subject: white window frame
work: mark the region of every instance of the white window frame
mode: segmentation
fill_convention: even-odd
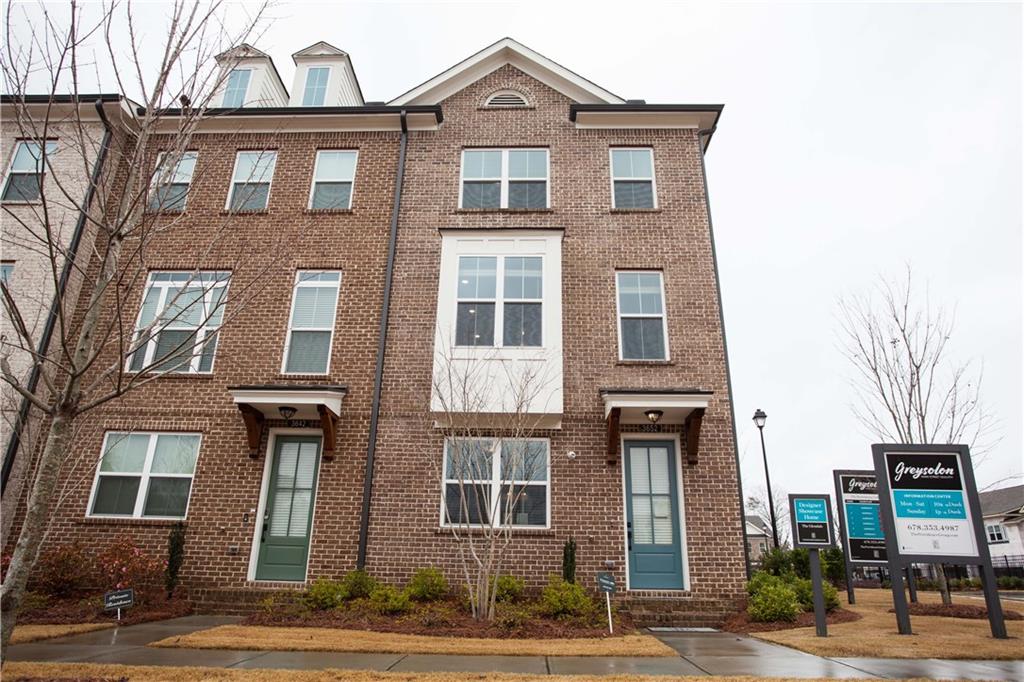
[[[499,207],[495,208],[475,209],[466,209],[483,211],[494,210],[512,210],[516,211],[549,210],[551,206],[550,149],[545,147],[523,147],[495,148],[466,148],[462,149],[460,160],[459,205],[460,210],[464,208],[464,189],[466,181],[478,183],[499,181],[500,185]],[[546,192],[545,199],[545,207],[537,209],[523,208],[509,209],[509,182],[525,181],[539,182],[541,178],[511,178],[509,172],[509,155],[510,151],[545,151],[545,175],[544,179]],[[501,152],[501,177],[479,178],[465,178],[465,156],[467,152]]]
[[[149,374],[193,374],[210,375],[215,371],[217,353],[215,348],[209,371],[200,371],[199,367],[202,357],[203,345],[209,332],[217,333],[221,330],[222,324],[213,327],[207,324],[211,313],[212,298],[216,289],[223,288],[220,306],[225,311],[232,273],[228,271],[202,271],[198,272],[163,270],[149,272],[142,296],[133,332],[131,348],[135,351],[127,354],[125,365],[126,371],[133,374],[139,372],[131,369],[133,356],[144,348],[143,370],[153,364],[159,335],[167,325],[154,324],[150,331],[150,337],[144,346],[138,345],[141,320],[146,298],[151,288],[155,286],[161,288],[155,314],[157,320],[166,308],[169,291],[173,286],[189,285],[203,288],[203,324],[197,327],[191,362],[187,371],[180,370],[146,370]],[[158,282],[154,281],[155,276],[162,274],[188,274],[191,278],[184,282],[164,281]],[[203,275],[213,275],[219,272],[226,272],[229,276],[217,282],[203,282]],[[191,327],[173,327],[169,331],[187,331]],[[221,342],[218,337],[218,349]]]
[[[618,359],[623,362],[647,363],[658,363],[669,362],[671,358],[669,341],[664,271],[659,270],[632,270],[614,270],[615,287],[616,318],[619,350]],[[624,315],[621,310],[619,274],[659,274],[662,314],[651,314],[631,313],[624,316],[628,318],[661,318],[662,322],[665,357],[658,359],[624,358],[623,349],[622,323]]]
[[[357,149],[317,149],[314,164],[310,190],[307,205],[307,210],[351,210],[354,199],[355,185],[355,178],[358,172],[359,152]],[[313,209],[313,202],[316,186],[318,182],[350,182],[351,186],[348,205],[343,207],[337,207],[329,209]],[[352,177],[348,179],[344,178],[335,178],[317,179],[317,173],[322,153],[337,153],[340,152],[349,153],[354,154],[355,158],[353,165]]]
[[[547,337],[547,325],[545,313],[548,302],[548,287],[546,283],[545,255],[538,253],[493,253],[461,253],[457,255],[455,274],[456,282],[453,315],[454,324],[452,330],[453,347],[459,349],[506,349],[539,350],[544,349]],[[507,346],[504,343],[504,306],[506,302],[513,303],[541,303],[541,343],[537,346],[511,345]],[[458,307],[460,303],[495,303],[494,324],[494,343],[490,345],[457,345],[456,341],[457,337],[456,332],[458,320]],[[458,275],[462,258],[496,258],[496,269],[495,298],[460,298],[458,294]],[[541,299],[523,298],[507,299],[504,295],[505,262],[506,258],[539,258],[541,262]]]
[[[325,106],[327,101],[327,96],[331,81],[333,69],[329,66],[325,65],[311,66],[307,67],[303,86],[302,101],[301,106],[315,107],[318,106]],[[323,87],[323,101],[319,104],[305,104],[305,100],[309,85],[309,76],[311,72],[318,69],[325,69],[327,72],[327,78]]]
[[[107,431],[104,435],[100,457],[95,468],[94,478],[86,512],[86,518],[142,519],[165,520],[187,520],[191,497],[194,487],[196,471],[203,444],[203,434],[198,432],[146,431],[138,432],[124,431]],[[158,439],[160,435],[179,436],[195,436],[199,438],[192,474],[169,474],[159,473],[153,476],[151,469]],[[112,514],[94,514],[92,510],[94,505],[100,479],[102,475],[113,476],[140,476],[140,483],[132,515]],[[144,506],[149,493],[149,480],[153,478],[187,478],[191,480],[184,516],[143,516]],[[136,435],[145,435],[149,437],[146,454],[141,473],[127,472],[109,472],[101,473],[103,459],[106,455],[111,435],[123,436]]]
[[[634,147],[614,146],[609,148],[608,158],[609,162],[611,203],[612,209],[632,211],[654,210],[658,208],[658,197],[655,166],[654,151],[653,147],[646,146]],[[652,191],[652,207],[648,209],[627,207],[620,209],[616,206],[615,197],[615,181],[645,181],[650,179]],[[651,174],[650,178],[635,176],[616,176],[613,158],[614,151],[645,151],[649,153],[651,164]]]
[[[9,284],[15,268],[16,261],[11,260],[9,261],[4,261],[0,262],[0,281]]]
[[[35,204],[41,202],[43,198],[42,181],[47,172],[48,161],[49,157],[57,153],[58,138],[47,138],[41,141],[30,139],[22,139],[16,140],[6,169],[3,182],[0,186],[0,201],[5,204]],[[37,175],[40,179],[40,193],[36,199],[3,199],[13,175]],[[36,172],[14,171],[13,166],[21,147],[26,145],[35,145],[39,148],[41,153],[39,161],[41,168]],[[45,153],[45,147],[51,143],[55,146],[52,153]]]
[[[457,440],[488,440],[493,442],[496,447],[492,450],[491,475],[489,482],[491,493],[489,518],[497,520],[492,524],[449,523],[446,512],[447,485],[460,483],[459,479],[448,478],[448,469],[449,449],[452,439],[446,437],[443,447],[443,456],[441,476],[442,481],[440,507],[440,528],[480,528],[487,527],[510,528],[514,530],[535,529],[551,529],[551,439],[538,437],[520,438],[482,437],[480,438],[466,438]],[[545,525],[526,525],[512,524],[508,526],[500,523],[501,519],[495,515],[500,505],[501,489],[502,485],[523,486],[546,486]],[[516,440],[544,442],[546,457],[545,462],[546,476],[544,481],[509,480],[501,480],[501,444],[507,440]],[[479,485],[479,482],[464,480],[463,485]]]
[[[189,196],[191,192],[191,186],[195,170],[195,165],[198,161],[198,150],[187,150],[182,152],[174,169],[164,170],[163,164],[169,152],[159,152],[147,199],[146,210],[174,213],[184,212],[187,207]],[[171,182],[161,182],[161,177],[166,171],[168,179],[173,179],[177,173],[177,168],[187,155],[192,155],[195,161],[188,179],[188,187],[186,191],[184,201],[180,209],[158,208],[150,209],[149,205],[155,191],[161,186],[180,184]]]
[[[262,150],[243,149],[236,151],[236,156],[230,180],[229,190],[224,210],[233,213],[257,213],[269,211],[269,206],[274,178],[276,175],[276,165],[278,150],[274,149]],[[238,184],[249,184],[247,180],[237,180],[236,177],[239,162],[241,154],[273,154],[274,158],[273,170],[271,171],[268,183],[267,199],[265,206],[260,209],[238,209],[236,210],[231,208],[233,196]]]
[[[985,527],[988,544],[994,544],[1008,542],[1003,526],[999,523],[991,524],[986,523]]]
[[[221,99],[221,104],[222,108],[243,108],[246,103],[249,90],[251,86],[254,73],[254,69],[241,67],[232,69],[228,75],[224,82],[224,90]],[[233,72],[248,72],[248,77],[241,99],[241,103],[237,105],[228,105],[225,100],[227,99],[231,75]]]
[[[308,376],[320,376],[329,374],[333,349],[333,341],[337,319],[337,312],[341,302],[341,294],[340,289],[343,277],[342,270],[316,269],[296,270],[293,285],[293,294],[289,312],[284,348],[281,365],[281,375]],[[307,274],[338,273],[338,279],[336,286],[336,299],[330,328],[318,328],[304,327],[297,329],[304,332],[317,331],[330,331],[327,356],[327,364],[324,372],[287,372],[287,362],[293,333],[296,329],[292,327],[296,298],[299,288],[303,287],[310,288],[326,288],[322,282],[302,282],[301,277]]]

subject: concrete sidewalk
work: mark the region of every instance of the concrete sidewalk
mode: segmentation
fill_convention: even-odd
[[[948,679],[1024,680],[1024,664],[1020,661],[970,661],[855,658],[824,658],[743,636],[718,632],[689,632],[655,633],[659,638],[678,652],[679,658],[409,655],[179,649],[147,648],[149,642],[237,621],[234,617],[193,616],[171,620],[93,632],[10,647],[8,661],[81,662],[138,665],[195,666],[252,669],[359,669],[404,672],[448,671],[473,673],[494,671],[539,674],[573,674],[594,677],[606,674],[689,675],[743,675],[796,678],[825,677],[850,678],[889,678],[922,677]]]

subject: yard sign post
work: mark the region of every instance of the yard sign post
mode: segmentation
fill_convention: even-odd
[[[808,549],[814,604],[816,631],[818,637],[827,637],[827,625],[819,551],[822,547],[831,547],[834,543],[830,499],[828,495],[815,495],[789,494],[789,501],[794,547]]]
[[[613,625],[610,604],[610,595],[616,591],[615,579],[613,574],[609,572],[599,572],[597,575],[597,580],[600,591],[604,592],[606,597],[606,604],[609,629],[609,633],[613,635]]]
[[[104,610],[116,610],[117,614],[117,620],[121,621],[121,612],[123,608],[127,608],[134,605],[134,590],[131,588],[127,588],[108,592],[104,594]]]
[[[834,470],[834,476],[841,545],[843,550],[848,602],[854,605],[853,565],[887,565],[885,541],[879,509],[876,475],[873,470]]]
[[[1001,640],[1008,637],[996,586],[968,445],[926,445],[872,444],[874,462],[898,627],[900,634],[912,634],[909,613],[901,582],[901,568],[914,563],[944,563],[979,566],[992,636]]]

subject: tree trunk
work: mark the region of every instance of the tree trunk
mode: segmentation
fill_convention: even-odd
[[[8,646],[16,621],[18,608],[23,599],[29,576],[35,564],[47,526],[47,520],[57,488],[58,476],[72,433],[73,411],[60,411],[54,416],[47,436],[47,440],[31,490],[26,514],[12,558],[0,592],[0,626],[3,635],[0,641],[1,658],[5,660]]]
[[[943,605],[951,605],[952,603],[950,592],[943,565],[938,563],[933,565],[933,569],[936,574],[936,579],[941,596]]]

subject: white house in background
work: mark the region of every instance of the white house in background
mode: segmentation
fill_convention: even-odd
[[[979,494],[986,535],[991,555],[998,566],[998,557],[1009,557],[1024,558],[1024,484],[1010,487],[983,492]]]
[[[759,562],[764,554],[767,553],[772,546],[772,539],[770,526],[762,519],[756,515],[745,515],[745,530],[748,554],[751,562]]]
[[[212,98],[213,107],[231,108],[250,107],[283,107],[289,105],[289,95],[280,76],[269,55],[247,44],[243,44],[219,54],[215,58],[221,70],[221,76],[226,71],[226,77],[222,78],[220,89]]]

